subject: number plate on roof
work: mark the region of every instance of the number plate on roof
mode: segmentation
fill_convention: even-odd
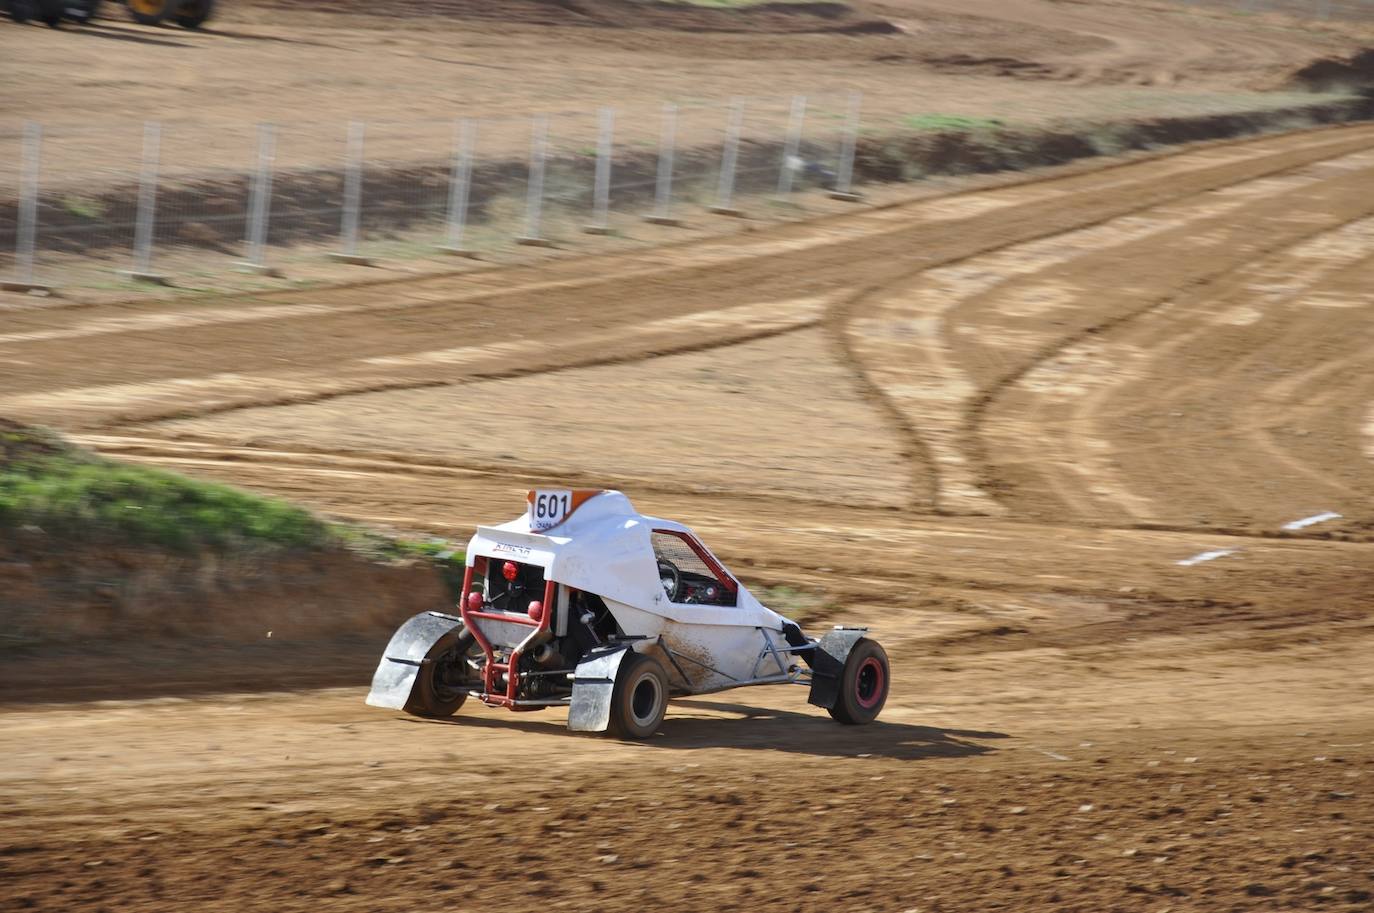
[[[532,530],[539,531],[547,530],[563,522],[575,507],[573,490],[560,489],[558,490],[535,490],[530,493],[530,525]]]

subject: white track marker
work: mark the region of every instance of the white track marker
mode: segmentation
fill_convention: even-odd
[[[1177,561],[1176,564],[1180,566],[1191,566],[1223,557],[1236,553],[1239,549],[1232,548],[1205,551],[1186,559]]]
[[[1340,519],[1344,516],[1335,512],[1328,511],[1287,523],[1283,525],[1282,529],[1289,531],[1299,530],[1316,524],[1336,519]]]

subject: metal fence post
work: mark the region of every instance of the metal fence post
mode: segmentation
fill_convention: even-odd
[[[474,256],[473,252],[463,246],[469,200],[476,127],[471,119],[463,118],[458,120],[455,129],[455,142],[448,203],[448,227],[446,243],[442,248],[446,252],[461,256]]]
[[[273,124],[264,123],[258,125],[258,153],[257,166],[252,185],[247,235],[248,249],[248,259],[241,264],[242,269],[269,276],[275,272],[267,266],[265,257],[270,213],[274,162],[275,158],[276,132]]]
[[[709,207],[709,211],[718,214],[738,217],[744,214],[733,205],[733,198],[738,158],[738,153],[744,113],[744,103],[742,99],[737,98],[732,100],[728,113],[715,204]]]
[[[609,219],[609,192],[615,113],[615,109],[611,107],[602,107],[599,116],[599,129],[594,184],[592,221],[584,229],[587,233],[603,235],[610,234]]]
[[[852,190],[852,183],[862,94],[856,91],[849,94],[847,117],[841,144],[841,148],[834,188],[829,196],[834,199],[853,202],[859,200],[859,195]]]
[[[341,228],[343,251],[329,254],[330,259],[356,265],[371,265],[372,260],[357,253],[360,218],[366,128],[364,122],[354,121],[349,124],[346,153],[344,195]]]
[[[145,122],[142,164],[135,227],[133,268],[124,273],[137,280],[161,284],[166,284],[166,277],[152,272],[151,266],[156,218],[156,201],[159,172],[161,123]]]
[[[777,190],[779,196],[787,196],[792,190],[794,174],[804,165],[798,156],[799,151],[807,101],[804,95],[798,95],[793,97],[784,147]]]
[[[646,217],[646,221],[655,224],[674,226],[682,224],[670,215],[677,111],[676,105],[668,103],[663,106],[662,122],[657,167],[655,203],[654,210]]]
[[[538,115],[532,120],[530,155],[527,186],[527,204],[525,228],[524,234],[517,239],[518,244],[529,246],[552,247],[552,243],[540,236],[548,126],[548,115]]]
[[[36,238],[37,204],[41,158],[42,126],[35,122],[28,122],[25,126],[23,137],[20,193],[15,253],[16,257],[14,278],[0,282],[0,288],[10,291],[27,292],[49,290],[48,286],[34,281],[34,262]]]

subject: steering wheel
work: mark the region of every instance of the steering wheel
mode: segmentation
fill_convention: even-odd
[[[659,558],[657,562],[660,580],[664,590],[670,601],[677,602],[679,597],[682,584],[681,575],[677,567],[666,559]]]

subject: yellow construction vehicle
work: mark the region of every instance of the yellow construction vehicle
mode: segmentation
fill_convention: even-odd
[[[185,28],[194,29],[199,27],[211,17],[214,7],[214,0],[124,0],[133,18],[142,25],[157,25],[169,20]]]

